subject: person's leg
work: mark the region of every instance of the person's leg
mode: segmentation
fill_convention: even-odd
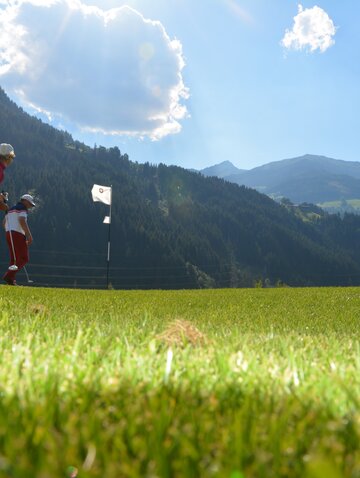
[[[28,247],[26,242],[26,238],[23,234],[17,233],[16,232],[15,241],[15,250],[18,269],[19,270],[20,270],[27,264],[29,260],[29,256]]]
[[[15,282],[16,274],[29,260],[28,247],[26,243],[26,239],[24,235],[15,231],[11,231],[11,237],[8,231],[6,235],[10,256],[10,265],[15,265],[19,268],[16,270],[8,270],[3,278],[7,283],[11,284]]]
[[[15,264],[16,263],[15,258],[14,252],[15,248],[13,243],[12,238],[10,235],[10,232],[6,232],[6,239],[9,251],[10,259],[9,266],[11,266]],[[6,282],[10,284],[14,282],[15,275],[11,273],[15,272],[8,269],[3,278]]]

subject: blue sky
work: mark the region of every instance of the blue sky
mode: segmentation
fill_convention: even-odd
[[[360,31],[358,27],[360,4],[357,0],[321,0],[316,2],[284,0],[103,0],[0,0],[0,18],[7,26],[0,34],[0,84],[11,97],[29,111],[37,110],[40,117],[70,131],[74,137],[88,144],[116,145],[134,161],[171,164],[198,169],[229,159],[240,168],[249,169],[268,162],[310,153],[353,161],[360,160],[358,134],[360,107],[360,51]],[[98,9],[86,9],[91,4]]]

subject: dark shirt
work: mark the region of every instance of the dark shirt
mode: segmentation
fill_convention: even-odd
[[[18,203],[9,209],[9,212],[13,211],[18,212],[24,211],[27,212],[27,208],[25,206],[22,202],[18,202]]]

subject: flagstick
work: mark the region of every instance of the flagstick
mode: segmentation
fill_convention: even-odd
[[[109,277],[110,259],[110,246],[111,242],[110,241],[111,237],[111,233],[112,211],[112,184],[110,187],[110,205],[109,220],[108,239],[108,244],[107,263],[107,289],[109,289]]]

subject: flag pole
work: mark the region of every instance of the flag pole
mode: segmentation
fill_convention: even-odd
[[[112,184],[110,187],[110,204],[109,219],[108,238],[108,242],[107,261],[107,289],[109,289],[109,277],[110,261],[110,257],[111,237],[111,232],[112,212]]]

